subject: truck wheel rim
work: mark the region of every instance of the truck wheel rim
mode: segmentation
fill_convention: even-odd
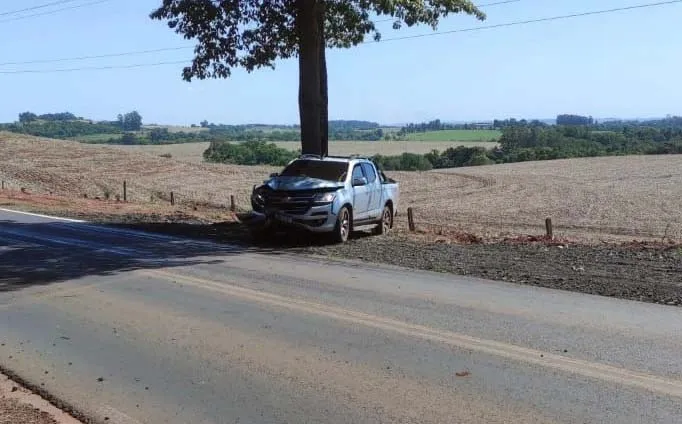
[[[349,232],[349,229],[350,225],[348,216],[350,215],[348,213],[345,209],[342,214],[341,225],[341,234],[342,238],[346,238]]]
[[[390,211],[389,209],[385,209],[383,214],[383,218],[382,222],[384,233],[388,232],[390,228],[391,220]]]

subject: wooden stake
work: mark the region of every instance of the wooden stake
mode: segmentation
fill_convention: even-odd
[[[126,202],[127,202],[127,183],[125,179],[123,182],[123,201]]]
[[[551,218],[546,218],[545,222],[546,230],[546,234],[548,238],[553,239],[553,229],[552,222]]]
[[[408,222],[409,230],[411,231],[415,231],[415,226],[413,212],[413,210],[410,206],[407,210],[408,218]]]
[[[170,201],[171,205],[175,205],[174,194],[171,190],[170,195]]]
[[[235,199],[234,195],[230,195],[230,209],[232,212],[236,211],[236,208]]]

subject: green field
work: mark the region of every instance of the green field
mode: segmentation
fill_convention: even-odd
[[[407,134],[407,139],[413,141],[470,141],[488,141],[500,139],[502,132],[495,130],[443,130],[441,131],[433,131]]]

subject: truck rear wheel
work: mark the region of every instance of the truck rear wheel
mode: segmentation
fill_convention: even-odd
[[[387,204],[382,211],[381,220],[377,225],[374,230],[374,235],[380,235],[387,234],[393,226],[393,218],[392,209]]]
[[[337,221],[334,230],[333,237],[335,242],[339,243],[343,243],[347,241],[350,234],[351,226],[350,210],[346,207],[342,207],[337,216]]]

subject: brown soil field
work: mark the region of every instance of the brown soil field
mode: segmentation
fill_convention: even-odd
[[[682,155],[595,158],[534,162],[422,172],[388,172],[401,183],[399,227],[405,227],[405,210],[409,206],[414,208],[418,228],[437,238],[457,238],[464,232],[491,238],[543,234],[545,217],[552,217],[556,235],[584,242],[682,239]],[[123,180],[127,180],[128,200],[147,210],[157,208],[167,214],[169,209],[192,214],[197,203],[205,211],[206,219],[225,219],[225,214],[214,207],[229,204],[230,195],[235,195],[238,208],[248,210],[250,189],[277,168],[195,163],[162,157],[137,150],[0,133],[0,177],[12,189],[24,188],[31,194],[76,198],[88,194],[88,199],[121,196]],[[98,208],[117,210],[116,202],[100,202]],[[178,205],[170,209],[168,200],[172,190]]]
[[[436,150],[443,151],[450,147],[465,146],[471,147],[475,146],[492,147],[496,143],[482,142],[417,141],[379,141],[375,142],[365,141],[330,141],[330,154],[343,155],[356,154],[370,156],[375,154],[390,155],[398,155],[406,152],[422,154]],[[113,146],[126,151],[139,151],[156,155],[169,154],[175,159],[200,164],[203,160],[203,153],[210,143],[204,142],[199,143],[191,143],[164,145]],[[299,148],[300,144],[296,142],[282,142],[275,142],[275,144],[283,148],[294,150]]]
[[[556,231],[571,237],[592,240],[662,239],[682,240],[682,155],[661,155],[590,158],[532,162],[434,171],[442,178],[453,175],[460,176],[471,181],[457,188],[450,187],[444,188],[452,196],[436,198],[430,186],[428,206],[420,207],[426,214],[435,211],[433,222],[448,221],[470,231],[479,232],[486,230],[535,234],[543,228],[545,217],[551,217]]]
[[[273,170],[269,167],[227,166],[216,164],[189,163],[133,151],[126,152],[118,148],[67,141],[39,138],[14,134],[0,133],[0,176],[10,188],[17,190],[22,187],[35,194],[52,194],[56,196],[99,198],[105,199],[107,192],[112,200],[118,195],[122,198],[123,182],[127,182],[127,201],[165,207],[168,203],[171,190],[179,204],[185,205],[193,202],[216,205],[228,205],[231,195],[235,195],[237,204],[245,207],[249,205],[249,197],[252,185],[262,180]]]

